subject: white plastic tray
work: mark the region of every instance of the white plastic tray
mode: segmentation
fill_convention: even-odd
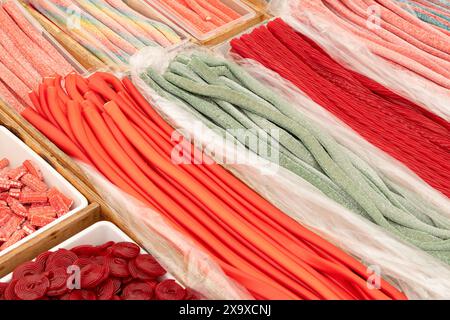
[[[162,2],[165,2],[162,0],[145,0],[145,1],[168,17],[168,18],[188,32],[197,39],[201,41],[207,41],[219,35],[224,31],[232,27],[243,23],[255,17],[256,16],[256,12],[250,8],[250,7],[238,0],[219,0],[223,3],[241,15],[241,17],[215,29],[203,34],[194,29],[186,20],[185,18],[180,15],[170,7]]]
[[[45,183],[51,187],[55,187],[65,195],[73,200],[72,210],[57,219],[51,223],[43,227],[14,244],[2,251],[0,251],[0,256],[18,247],[29,240],[52,227],[61,221],[75,214],[86,207],[88,206],[88,202],[84,196],[77,190],[62,176],[36,153],[18,138],[3,126],[0,126],[0,158],[8,158],[11,167],[16,167],[21,165],[27,159],[31,160],[37,165],[38,165],[43,175]]]
[[[55,251],[62,248],[65,249],[70,249],[77,246],[82,245],[100,245],[105,243],[109,241],[120,242],[134,242],[133,240],[115,225],[113,223],[106,221],[101,221],[94,224],[58,245],[48,251]],[[12,277],[12,273],[11,273],[0,279],[0,282],[9,282]],[[160,279],[171,279],[175,280],[171,274],[167,273]],[[145,252],[141,247],[141,253],[145,253]]]

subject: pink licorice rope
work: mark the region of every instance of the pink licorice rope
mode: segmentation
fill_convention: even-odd
[[[390,0],[375,0],[377,1],[369,0],[363,0],[366,2],[373,4],[378,3],[382,5],[382,17],[391,23],[394,24],[408,32],[416,37],[420,37],[424,41],[429,43],[436,48],[448,53],[450,52],[450,40],[443,33],[429,25],[428,23],[422,21],[416,17],[410,14],[398,6],[397,4]]]

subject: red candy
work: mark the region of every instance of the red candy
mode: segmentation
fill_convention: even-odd
[[[97,287],[96,292],[96,293],[98,300],[110,300],[115,293],[116,288],[113,280],[109,278],[105,280],[102,284]]]
[[[57,269],[61,267],[65,269],[69,266],[73,265],[76,260],[78,259],[77,255],[69,250],[64,249],[60,249],[55,252],[47,259],[46,266],[45,270],[47,271]]]
[[[43,176],[42,173],[39,168],[35,165],[29,160],[25,160],[23,163],[23,165],[27,170],[29,173],[37,177],[38,179],[43,180]]]
[[[18,180],[22,178],[27,172],[26,168],[22,166],[18,167],[14,169],[11,169],[8,173],[8,177],[13,180]]]
[[[22,191],[19,196],[19,200],[20,202],[25,204],[40,203],[44,203],[48,200],[46,192],[26,192]]]
[[[98,254],[98,248],[95,247],[91,245],[81,245],[71,249],[71,251],[78,255],[80,257],[90,257],[94,255]]]
[[[15,291],[14,289],[16,284],[18,280],[12,280],[8,285],[5,290],[4,292],[4,296],[5,300],[19,300],[19,299],[15,293]]]
[[[40,274],[44,271],[43,267],[40,263],[36,262],[25,262],[14,270],[13,275],[13,279],[19,279],[29,275],[33,275]]]
[[[46,264],[46,263],[48,259],[53,253],[49,251],[42,253],[36,257],[35,262],[41,265],[42,269],[45,270]]]
[[[36,229],[30,224],[32,223],[26,222],[22,225],[22,230],[28,235],[32,234]]]
[[[129,260],[128,264],[129,272],[133,279],[139,279],[145,281],[154,279],[154,277],[142,271],[136,266],[135,259],[131,259],[133,260]]]
[[[91,291],[87,290],[75,290],[71,292],[69,296],[69,300],[97,300],[96,294]]]
[[[0,250],[3,250],[9,247],[22,239],[27,235],[25,231],[21,230],[16,230],[9,238],[9,239],[0,246]]]
[[[12,212],[18,215],[25,217],[28,215],[28,212],[26,208],[16,199],[11,197],[8,197],[6,200]]]
[[[36,300],[42,298],[46,293],[50,285],[49,279],[42,274],[40,275],[32,275],[26,276],[18,280],[14,287],[14,291],[17,297],[22,300]]]
[[[33,215],[31,218],[31,224],[38,227],[42,227],[56,220],[55,218],[52,218],[45,215]]]
[[[110,274],[115,277],[120,278],[126,278],[130,276],[130,273],[128,269],[128,261],[124,259],[116,257],[108,257],[106,260],[108,264],[110,270]]]
[[[0,160],[0,169],[3,169],[9,166],[9,160],[6,158],[4,158]]]
[[[48,278],[50,282],[49,288],[48,289],[47,296],[59,296],[67,292],[68,290],[67,283],[68,275],[66,269],[67,268],[61,267],[60,267],[52,269],[53,270],[49,272]]]
[[[29,187],[33,190],[37,192],[46,192],[48,188],[46,184],[34,175],[28,173],[24,175],[20,180],[23,184]]]
[[[60,194],[51,194],[49,198],[48,199],[51,206],[55,211],[56,212],[58,217],[68,212],[69,211],[69,207],[64,201]]]
[[[0,300],[5,300],[4,295],[4,293],[7,287],[8,287],[8,283],[0,283]]]
[[[98,246],[86,245],[77,246],[69,250],[65,249],[60,249],[54,252],[45,252],[36,257],[35,261],[24,263],[14,270],[11,283],[0,283],[0,300],[146,300],[157,299],[161,300],[190,299],[197,299],[197,295],[191,290],[186,290],[173,280],[157,280],[166,272],[152,256],[147,254],[139,254],[140,248],[134,244],[125,242],[115,243],[111,241]],[[68,285],[69,276],[68,267],[75,265],[80,268],[80,288],[71,289]]]
[[[142,282],[132,282],[128,284],[127,285],[123,291],[122,298],[125,300],[151,300],[151,299],[153,295],[154,288],[150,285],[148,283]]]
[[[46,216],[50,218],[54,218],[56,216],[56,212],[53,207],[49,206],[33,206],[35,207],[30,207],[28,211],[28,215],[30,218],[36,215],[39,216]]]
[[[100,265],[96,264],[91,264],[86,266],[81,269],[81,288],[87,288],[85,289],[93,288],[100,284],[101,280],[105,277],[106,268]]]

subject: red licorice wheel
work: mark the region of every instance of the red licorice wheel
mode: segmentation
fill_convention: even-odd
[[[140,270],[136,265],[135,259],[133,259],[128,261],[128,269],[130,274],[132,278],[137,279],[144,280],[152,280],[155,278]]]
[[[182,300],[184,299],[186,294],[186,290],[182,287],[174,280],[164,280],[157,285],[155,289],[155,293],[156,299],[161,300]]]
[[[97,285],[96,291],[97,299],[100,300],[110,300],[113,296],[115,293],[115,286],[114,282],[115,281],[110,278],[109,278],[104,281],[98,286]]]
[[[107,249],[115,244],[115,242],[113,241],[109,241],[105,243],[96,247],[99,251],[106,251],[106,249]]]
[[[7,287],[8,287],[8,283],[1,283],[0,281],[0,300],[5,300],[4,293]]]
[[[122,258],[112,256],[108,256],[106,259],[107,263],[109,267],[110,274],[114,277],[121,278],[126,278],[130,276],[130,272],[128,268],[128,261]]]
[[[158,284],[159,283],[158,281],[150,280],[145,280],[142,282],[148,283],[146,284],[150,285],[154,290],[155,288]]]
[[[68,266],[73,265],[74,261],[78,259],[78,256],[74,253],[73,252],[66,249],[60,249],[55,252],[49,257],[48,257],[46,265],[46,271],[61,267],[67,268]]]
[[[50,282],[49,289],[48,288],[49,291],[58,290],[64,287],[67,287],[67,280],[68,278],[67,269],[64,267],[53,268],[49,273],[48,271],[48,278]]]
[[[152,296],[153,296],[154,288],[149,284],[145,282],[132,282],[128,284],[127,284],[123,290],[122,297],[122,299],[127,300],[151,300]]]
[[[41,265],[43,270],[45,270],[47,259],[54,253],[50,251],[47,251],[40,254],[36,257],[35,262]]]
[[[44,271],[43,267],[41,263],[35,262],[29,261],[31,262],[26,262],[19,266],[14,270],[12,278],[16,280],[18,280],[26,276],[31,275],[40,274]]]
[[[201,299],[201,295],[195,291],[189,288],[186,288],[184,300],[199,300]]]
[[[113,294],[116,295],[120,292],[122,287],[122,283],[121,279],[113,278],[111,278],[111,279],[113,283],[113,287],[114,289]]]
[[[94,246],[90,245],[80,245],[69,250],[71,251],[77,255],[79,257],[90,257],[98,254],[98,248]]]
[[[104,278],[105,274],[107,271],[107,269],[100,265],[91,263],[81,269],[80,279],[81,281],[81,288],[86,289],[93,288],[97,286]]]
[[[44,297],[49,287],[50,283],[49,279],[45,275],[42,274],[38,275],[32,275],[26,276],[18,280],[14,287],[14,292],[19,299],[24,300],[36,300]]]
[[[95,293],[89,290],[85,290],[81,289],[82,290],[74,290],[70,293],[69,298],[69,300],[97,300],[97,297]]]
[[[110,299],[113,300],[122,300],[119,296],[115,295]]]
[[[141,254],[136,257],[135,262],[137,268],[155,278],[162,277],[165,273],[166,275],[166,270],[163,268],[153,256],[148,254]]]
[[[15,291],[14,289],[16,284],[18,280],[14,280],[10,281],[4,292],[4,296],[5,300],[19,300],[19,299],[15,293]]]
[[[136,244],[129,242],[118,242],[111,247],[112,253],[114,256],[126,259],[131,259],[137,257],[140,252],[140,248]]]

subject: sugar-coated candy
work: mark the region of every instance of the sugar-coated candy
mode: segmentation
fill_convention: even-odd
[[[23,263],[13,271],[12,280],[8,283],[0,283],[0,300],[122,300],[146,300],[157,299],[162,300],[185,299],[197,299],[198,295],[191,290],[186,290],[173,280],[162,278],[167,273],[152,256],[147,254],[140,254],[140,248],[132,243],[110,241],[97,246],[89,245],[81,245],[68,249],[60,249],[52,252],[48,251],[38,255],[34,261]],[[71,266],[79,266],[80,286],[73,288],[70,284]],[[136,247],[139,251],[136,255]],[[121,257],[117,256],[118,251]]]

